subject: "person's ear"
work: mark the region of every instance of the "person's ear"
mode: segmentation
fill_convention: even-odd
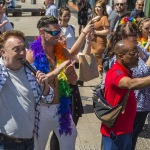
[[[118,54],[118,56],[121,60],[123,58],[123,54]]]
[[[39,34],[40,36],[44,35],[44,29],[39,29]]]
[[[6,50],[5,52],[4,48],[1,48],[0,50],[0,54],[3,58],[5,56]]]

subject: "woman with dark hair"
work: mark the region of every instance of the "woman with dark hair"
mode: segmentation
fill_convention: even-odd
[[[113,50],[115,45],[119,40],[124,39],[128,39],[132,41],[137,43],[137,46],[139,50],[139,60],[138,65],[136,68],[132,68],[134,78],[146,77],[146,76],[150,75],[150,58],[148,53],[144,48],[143,49],[139,43],[138,45],[137,38],[139,34],[139,31],[134,18],[126,17],[121,20],[120,24],[117,28],[117,30],[111,38],[110,42],[108,45],[108,55],[110,59],[109,66],[111,67],[114,63],[116,59]],[[135,94],[137,103],[136,115],[135,117],[133,129],[132,146],[132,150],[134,150],[136,145],[136,143],[138,136],[142,130],[143,127],[148,113],[150,110],[150,104],[149,106],[150,98],[149,100],[150,94],[150,87],[147,87],[139,90],[135,90]],[[135,55],[131,53],[130,55]]]
[[[94,10],[94,11],[96,15],[96,16],[100,16],[100,19],[96,22],[94,24],[94,38],[92,39],[91,48],[91,53],[94,53],[95,54],[98,66],[98,69],[101,74],[102,74],[102,55],[105,49],[107,44],[107,40],[106,37],[109,32],[109,23],[106,11],[106,5],[104,1],[102,0],[98,0],[95,5]]]
[[[78,18],[79,30],[79,34],[80,36],[81,32],[86,25],[87,25],[88,21],[88,9],[91,8],[91,7],[87,0],[78,0]]]

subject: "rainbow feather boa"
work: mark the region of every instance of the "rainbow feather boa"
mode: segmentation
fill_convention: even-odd
[[[67,134],[71,135],[72,133],[71,123],[70,112],[70,99],[68,98],[70,95],[72,90],[71,89],[67,80],[67,78],[64,72],[64,68],[59,74],[58,77],[58,81],[59,85],[58,89],[59,95],[59,99],[60,103],[57,114],[60,115],[59,120],[60,129],[59,130],[60,135],[64,134],[63,133],[67,135]],[[34,64],[37,70],[39,70],[45,73],[51,72],[50,71],[50,64],[47,59],[46,55],[42,47],[41,41],[41,37],[39,35],[36,40],[30,43],[29,42],[30,48],[33,52],[34,62]],[[62,52],[63,45],[60,43],[58,43],[54,48],[54,54],[56,58],[57,62],[57,66],[58,66],[63,62],[66,60]]]

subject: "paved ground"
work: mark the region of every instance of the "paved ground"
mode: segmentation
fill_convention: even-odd
[[[93,113],[91,96],[92,96],[91,90],[92,86],[96,85],[99,83],[100,79],[98,78],[96,79],[85,83],[83,87],[80,87],[80,93],[81,93],[84,110],[85,113],[83,115],[80,119],[78,125],[77,124],[78,135],[76,143],[76,150],[100,150],[101,140],[101,136],[99,132],[100,124],[100,122]],[[36,25],[37,21],[42,17],[40,16],[33,16],[32,17],[30,13],[23,13],[23,17],[11,17],[9,14],[9,20],[15,23],[15,29],[20,30],[24,32],[28,41],[30,41],[34,39],[35,38],[33,37],[38,35],[38,31],[36,27]],[[150,150],[150,132],[146,129],[140,136],[138,140],[137,146],[136,150]],[[31,8],[31,7],[36,8],[43,6],[43,0],[36,0],[37,4],[31,4],[31,0],[26,0],[26,2],[21,4],[20,0],[18,0],[17,3],[22,5],[22,7],[26,7]],[[72,16],[70,22],[70,24],[74,25],[76,28],[76,36],[78,36],[78,27],[77,20],[76,18],[77,14],[75,10],[71,8]],[[49,142],[48,142],[46,150],[49,150]]]

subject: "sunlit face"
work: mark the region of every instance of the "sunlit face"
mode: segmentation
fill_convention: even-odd
[[[44,31],[42,32],[44,35],[45,43],[52,45],[56,45],[58,42],[61,32],[61,28],[59,24],[52,24],[50,25],[48,26],[50,27],[44,27],[40,30]],[[53,32],[55,33],[52,33]]]
[[[4,63],[6,66],[8,68],[12,70],[17,70],[22,68],[23,66],[21,62],[22,59],[25,59],[26,53],[25,45],[25,41],[20,37],[15,37],[11,36],[13,37],[9,37],[6,41],[4,45],[4,48],[2,50],[2,57],[4,61]]]
[[[142,35],[143,37],[148,38],[149,35],[150,37],[150,21],[146,21],[148,22],[143,23],[142,30]]]
[[[67,23],[69,22],[71,15],[69,11],[64,11],[61,17],[61,21]]]
[[[142,1],[137,1],[136,4],[136,8],[138,11],[142,11],[144,6],[144,1],[140,0]]]
[[[126,11],[127,7],[126,1],[124,0],[117,0],[115,4],[115,8],[117,12],[122,13]]]
[[[95,5],[95,13],[98,15],[102,15],[104,10],[101,5],[102,4],[98,3]]]
[[[47,6],[55,2],[53,1],[55,0],[44,0],[44,4]]]

